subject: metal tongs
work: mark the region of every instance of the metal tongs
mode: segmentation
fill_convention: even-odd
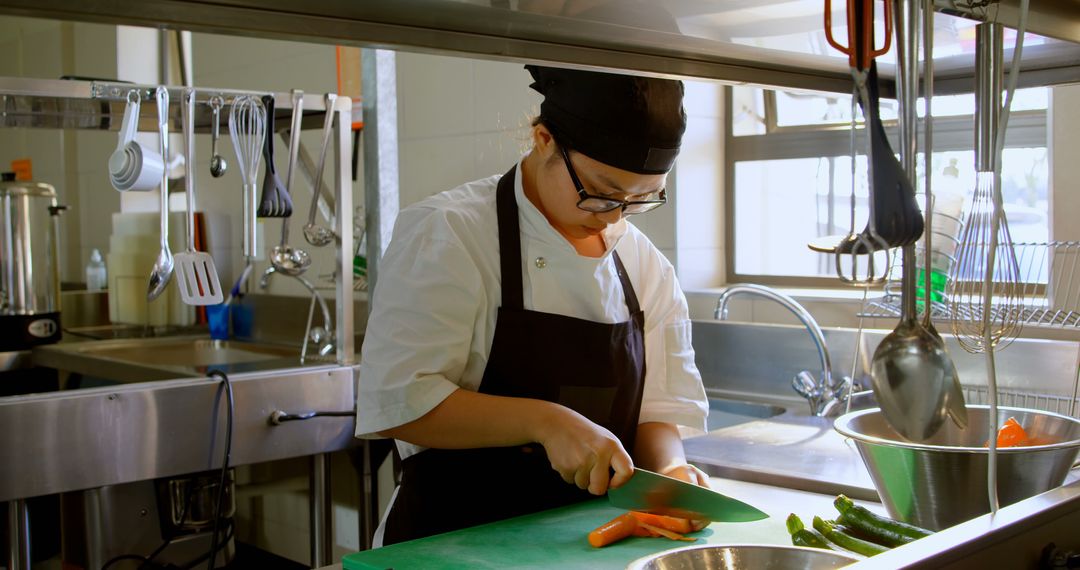
[[[877,232],[876,224],[872,160],[868,160],[869,176],[869,212],[867,226],[862,232],[856,232],[855,219],[856,202],[855,175],[856,99],[860,102],[863,109],[870,109],[871,102],[868,86],[873,59],[884,54],[890,49],[892,31],[891,0],[883,0],[884,7],[885,37],[883,46],[876,49],[874,45],[874,0],[846,0],[847,31],[848,35],[847,45],[842,45],[833,37],[831,0],[825,0],[824,23],[827,42],[834,48],[848,56],[850,71],[854,82],[853,87],[851,121],[851,165],[852,173],[851,211],[849,233],[836,246],[826,249],[820,249],[811,245],[812,249],[834,254],[836,273],[842,282],[859,285],[873,285],[883,283],[887,278],[891,262],[888,242]],[[867,121],[867,157],[873,157],[869,121]],[[865,275],[859,272],[859,255],[868,255]],[[849,255],[851,260],[850,273],[845,273],[842,262],[843,255]],[[883,264],[876,262],[875,251],[885,251],[885,259]]]

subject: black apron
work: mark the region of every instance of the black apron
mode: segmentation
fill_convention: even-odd
[[[489,359],[478,391],[485,394],[540,399],[563,404],[611,431],[630,453],[633,449],[643,391],[645,368],[644,339],[644,316],[624,267],[616,252],[612,254],[631,319],[625,322],[610,324],[524,309],[520,235],[514,184],[515,169],[511,169],[497,184],[497,205],[502,297]],[[543,447],[538,444],[520,446],[458,450],[428,449],[402,460],[402,480],[384,527],[384,545],[414,539],[574,503],[593,497],[586,491],[565,482],[551,466]]]

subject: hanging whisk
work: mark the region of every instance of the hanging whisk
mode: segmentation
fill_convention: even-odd
[[[1023,296],[1020,272],[1003,205],[1000,175],[1005,133],[1019,64],[1017,56],[1022,46],[1022,31],[1018,37],[1004,105],[1000,103],[1002,64],[1002,26],[995,23],[984,23],[977,28],[976,37],[983,65],[976,65],[976,188],[967,213],[957,252],[957,259],[949,293],[953,332],[964,349],[972,353],[986,352],[1005,346],[1018,336],[1022,328],[1021,316]]]
[[[1020,271],[1006,217],[1003,212],[1000,185],[995,179],[999,176],[992,171],[981,171],[976,173],[976,187],[971,205],[967,213],[957,252],[957,260],[949,296],[953,316],[952,329],[962,347],[970,353],[981,353],[992,347],[1002,348],[1018,336],[1022,328],[1020,315],[1023,301]],[[985,327],[988,321],[990,330],[988,336]],[[988,337],[991,346],[986,345]]]
[[[266,111],[261,101],[255,96],[245,95],[237,98],[233,103],[229,118],[230,137],[237,156],[237,163],[243,183],[244,255],[250,259],[256,255],[256,232],[257,228],[256,215],[256,193],[259,180],[257,175],[266,133]]]

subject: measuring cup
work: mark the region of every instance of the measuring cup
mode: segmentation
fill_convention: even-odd
[[[159,184],[165,165],[161,155],[150,147],[134,139],[137,130],[141,102],[139,92],[131,89],[127,96],[127,103],[119,135],[118,145],[110,157],[108,163],[110,180],[114,188],[120,191],[147,191],[155,189]]]

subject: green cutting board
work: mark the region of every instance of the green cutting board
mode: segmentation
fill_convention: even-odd
[[[653,553],[694,544],[743,543],[789,545],[789,537],[782,518],[776,516],[749,523],[714,523],[702,531],[688,535],[697,539],[695,543],[656,538],[630,538],[602,548],[591,547],[587,541],[587,533],[626,511],[611,506],[604,497],[578,504],[352,554],[345,556],[342,561],[345,570],[386,570],[471,568],[477,569],[538,568],[583,569],[624,568],[633,560]]]

